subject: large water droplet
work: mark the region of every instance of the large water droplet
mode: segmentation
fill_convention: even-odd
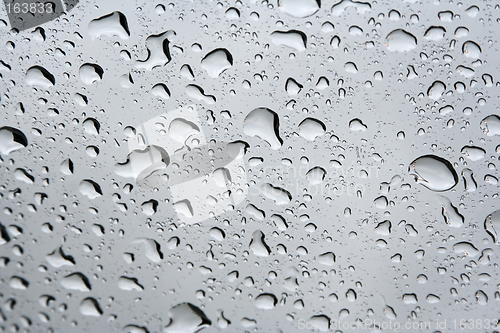
[[[488,136],[492,136],[499,135],[500,137],[500,117],[497,115],[493,114],[486,117],[481,121],[480,126],[484,133]]]
[[[75,262],[72,256],[67,255],[63,252],[62,247],[60,247],[52,252],[52,253],[48,254],[45,258],[50,265],[56,268],[58,268],[66,265],[69,266],[74,266]]]
[[[79,309],[81,314],[85,316],[92,316],[97,317],[101,316],[103,312],[98,302],[93,298],[86,298],[81,302],[80,307]]]
[[[290,203],[291,199],[292,198],[290,193],[284,189],[279,187],[274,187],[273,185],[269,184],[266,183],[261,186],[261,191],[263,195],[267,198],[274,200],[274,202],[278,205],[282,205]]]
[[[320,121],[316,119],[312,118],[306,118],[306,119],[302,121],[299,125],[299,135],[304,138],[308,140],[313,141],[316,137],[320,137],[321,136],[325,133],[326,129],[325,125]]]
[[[292,78],[288,78],[285,84],[285,90],[287,91],[289,95],[297,95],[303,87],[302,85]]]
[[[263,293],[256,297],[255,302],[255,306],[260,309],[269,310],[273,309],[276,305],[277,303],[277,299],[275,295],[268,293]]]
[[[279,149],[281,146],[283,141],[281,139],[279,135],[279,119],[277,114],[273,111],[269,109],[265,108],[258,108],[251,111],[246,117],[244,121],[243,128],[245,134],[258,137],[265,141],[270,145],[272,149]]]
[[[203,89],[203,88],[193,84],[191,84],[185,87],[187,95],[195,99],[196,100],[202,101],[210,105],[215,103],[217,101],[216,100],[215,96],[210,95],[206,95]]]
[[[444,38],[446,31],[446,29],[440,26],[430,26],[432,27],[428,28],[424,35],[424,38],[428,40],[434,41],[438,41]]]
[[[84,179],[79,185],[79,189],[81,193],[82,194],[86,196],[90,199],[94,199],[102,195],[102,192],[100,187],[97,183],[92,180],[88,179]]]
[[[463,225],[464,221],[464,216],[460,214],[458,210],[451,202],[447,197],[442,196],[438,196],[438,199],[442,205],[442,214],[445,220],[445,223],[452,227],[457,228],[461,227]]]
[[[416,48],[417,44],[417,38],[410,33],[402,29],[396,29],[387,35],[386,40],[386,46],[389,51],[393,51],[402,52],[409,51]]]
[[[369,3],[365,2],[350,0],[343,0],[332,6],[331,10],[332,14],[336,16],[340,16],[348,7],[354,7],[356,10],[358,14],[363,14],[371,10],[371,6]]]
[[[497,210],[492,213],[486,217],[484,224],[484,227],[487,232],[492,238],[494,243],[500,244],[500,210]]]
[[[336,260],[336,257],[334,253],[332,252],[326,252],[324,253],[319,255],[317,258],[318,263],[328,266],[333,266]]]
[[[166,100],[170,98],[171,94],[168,88],[165,84],[161,83],[157,83],[159,84],[155,84],[151,89],[151,93],[155,96],[163,99]]]
[[[118,280],[118,286],[121,290],[130,291],[140,291],[144,290],[143,286],[139,284],[139,283],[136,278],[128,278],[130,277],[121,276]]]
[[[25,135],[21,130],[14,128],[5,126],[0,128],[0,155],[7,155],[15,151],[23,148],[28,145],[28,141]]]
[[[135,63],[135,67],[139,69],[151,70],[156,67],[163,66],[170,62],[171,58],[169,47],[170,41],[176,34],[174,31],[170,30],[163,33],[149,36],[146,40],[146,47],[148,51],[148,56],[146,60],[140,60]]]
[[[271,250],[265,241],[265,235],[260,230],[256,230],[252,235],[252,238],[249,245],[250,249],[256,256],[263,257],[267,257],[271,254]]]
[[[290,30],[288,31],[274,31],[271,35],[272,42],[277,45],[292,48],[300,52],[306,51],[306,47],[307,37],[303,32],[295,30]]]
[[[126,17],[125,15],[118,11],[116,11],[98,18],[91,21],[88,26],[88,32],[92,40],[93,40],[101,36],[117,36],[123,39],[129,38],[130,34]]]
[[[67,289],[71,290],[75,290],[79,291],[86,292],[91,290],[91,286],[89,281],[83,274],[79,273],[75,273],[68,275],[61,279],[61,286]]]
[[[446,85],[443,82],[439,81],[435,81],[428,89],[427,93],[428,97],[434,100],[441,98],[444,93],[446,89]]]
[[[472,244],[468,242],[464,241],[463,242],[459,242],[453,245],[453,249],[455,253],[459,254],[463,254],[470,257],[474,257],[478,255],[479,253],[478,249]]]
[[[465,56],[469,58],[476,59],[480,57],[482,51],[479,45],[473,41],[468,40],[464,43],[462,47],[462,51]]]
[[[445,191],[454,187],[458,182],[458,175],[450,162],[440,157],[433,155],[425,155],[414,160],[409,166],[409,170],[415,177],[416,181],[431,190],[436,191]]]
[[[136,244],[144,244],[145,250],[145,256],[152,261],[156,263],[160,263],[163,258],[163,254],[161,250],[160,246],[155,240],[147,238],[140,238],[135,240],[131,243]]]
[[[127,178],[132,178],[137,182],[141,181],[149,176],[154,172],[166,168],[169,163],[169,158],[167,153],[162,149],[154,146],[150,146],[143,150],[133,150],[128,156],[126,162],[121,164],[119,163],[115,165],[115,173],[120,176]]]
[[[222,72],[229,68],[233,65],[233,58],[230,52],[226,49],[219,48],[212,51],[207,54],[201,61],[201,68],[207,71],[208,75],[213,78],[217,78]]]
[[[203,329],[211,325],[211,321],[207,318],[203,311],[194,305],[190,303],[182,303],[172,307],[169,311],[170,321],[168,325],[163,329],[163,333],[193,333],[198,332]]]
[[[486,156],[486,152],[483,148],[475,146],[465,146],[461,149],[461,153],[467,158],[473,161],[477,161],[485,157]]]
[[[80,77],[83,83],[90,85],[101,80],[103,76],[104,71],[103,70],[99,65],[95,64],[86,63],[81,66],[79,71],[80,73]]]
[[[278,0],[278,8],[284,13],[297,18],[304,18],[312,15],[316,13],[320,8],[320,0]]]
[[[47,89],[55,84],[55,79],[53,75],[48,71],[44,68],[40,66],[33,66],[28,69],[25,76],[25,80],[27,84],[34,86],[39,86],[45,89]]]

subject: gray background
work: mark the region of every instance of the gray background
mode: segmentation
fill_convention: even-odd
[[[11,259],[0,271],[0,308],[5,319],[0,325],[8,331],[16,325],[25,332],[92,332],[127,331],[126,325],[146,326],[149,332],[160,332],[170,323],[171,308],[186,301],[200,308],[213,324],[202,332],[219,332],[220,310],[231,323],[225,332],[300,332],[298,320],[323,314],[336,321],[347,308],[346,322],[369,319],[389,323],[388,305],[395,311],[397,322],[431,322],[433,332],[437,321],[448,321],[447,331],[454,331],[452,321],[466,318],[483,321],[499,319],[498,247],[482,227],[486,216],[499,208],[498,186],[484,182],[487,173],[497,177],[499,136],[486,136],[478,125],[485,116],[498,113],[498,19],[500,8],[489,2],[371,1],[371,10],[360,15],[350,6],[338,17],[330,12],[335,2],[322,1],[320,10],[308,18],[295,18],[280,11],[275,1],[131,2],[82,2],[67,14],[42,25],[47,39],[39,41],[29,29],[18,33],[10,28],[5,11],[0,32],[3,48],[0,67],[1,125],[20,129],[28,139],[27,147],[0,157],[0,221],[8,230],[10,241],[0,246],[0,256]],[[250,188],[247,200],[227,213],[189,227],[178,223],[167,188],[159,191],[135,185],[130,195],[122,189],[133,181],[115,175],[113,165],[125,162],[128,153],[125,126],[137,126],[159,114],[195,103],[207,138],[222,142],[242,140],[249,144],[245,157]],[[434,154],[450,161],[459,175],[465,167],[472,169],[479,189],[471,193],[465,191],[462,177],[453,189],[439,194],[416,183],[407,171],[411,162],[421,155]],[[244,134],[244,118],[257,107],[266,107],[277,113],[282,147],[273,151],[264,140]],[[150,71],[134,69],[135,61],[147,59],[146,38],[170,30],[177,32],[169,45],[171,62]],[[102,36],[92,41],[88,32],[89,21],[119,10],[127,18],[130,38]],[[217,78],[210,78],[200,65],[201,59],[215,48],[226,48],[235,62]],[[272,43],[272,31],[301,30],[307,37],[306,49],[303,53]],[[386,35],[400,27],[417,37],[417,47],[407,52],[390,52],[386,46]],[[53,74],[57,83],[47,89],[30,87],[24,79],[27,69],[37,64]],[[298,126],[307,116],[320,120],[326,127],[326,134],[310,142],[300,136]],[[452,228],[445,223],[438,195],[445,195],[465,218],[462,228]],[[60,279],[75,271],[87,276],[92,288],[88,293],[63,288]],[[266,182],[285,189],[293,196],[289,204],[277,205],[258,190]],[[480,251],[491,248],[489,263],[453,252],[454,243],[468,241]],[[97,64],[105,71],[101,81],[85,86],[79,76],[79,67],[85,63]],[[143,245],[132,242],[144,236],[159,243],[164,257],[157,264],[146,257]],[[272,253],[267,257],[257,257],[249,247],[254,231],[261,230]],[[75,266],[51,267],[45,256],[60,247],[77,262]],[[103,195],[91,201],[77,190],[82,179],[91,179],[100,185]],[[189,97],[184,87],[195,83],[217,99],[212,106]],[[97,299],[103,312],[100,317],[86,317],[79,312],[80,303],[88,296]],[[390,203],[386,209],[377,209],[373,201],[382,194],[380,186],[398,175],[403,179],[385,194]],[[328,172],[321,186],[310,186],[305,172],[318,165]],[[279,303],[271,310],[257,309],[255,298],[262,293],[274,293]],[[460,152],[464,145],[482,146],[487,155],[479,161],[469,161]],[[144,291],[120,291],[117,281],[120,276],[136,277]],[[481,46],[480,62],[464,56],[461,45],[469,39]],[[445,94],[436,101],[427,97],[427,89],[438,79],[447,85]],[[447,32],[439,42],[423,38],[429,26],[443,26]],[[151,87],[161,82],[167,86],[172,96],[164,102],[150,93]],[[159,201],[158,212],[150,217],[142,213],[140,204],[151,199]],[[90,116],[100,123],[99,135],[87,135],[82,124]],[[285,92],[285,82],[291,77],[304,87],[294,97]],[[30,283],[26,291],[10,288],[11,276],[21,276]],[[36,178],[33,184],[22,183],[13,173],[20,167]],[[318,255],[331,251],[337,256],[333,267],[318,263]],[[389,236],[376,234],[375,226],[386,219],[393,223]],[[290,227],[279,231],[269,217],[280,213]],[[60,163],[69,158],[75,163],[73,175],[61,174]],[[367,127],[366,131],[351,131],[348,122],[358,117]],[[227,237],[219,242],[208,234],[213,226],[223,229]],[[266,212],[262,221],[247,212],[248,203]],[[121,87],[119,77],[129,73],[135,83],[129,88]],[[193,82],[180,75],[183,64],[188,64],[194,73]],[[455,69],[460,65],[474,68],[474,76],[466,78]],[[241,16],[231,21],[224,14],[230,6],[239,9]],[[76,92],[87,96],[89,104],[83,108],[73,100]],[[39,303],[40,295],[51,295],[55,300],[46,308]],[[419,302],[405,305],[402,296],[414,292]],[[326,90],[315,88],[321,75],[331,82]],[[458,26],[468,27],[468,36],[459,38],[453,35]],[[487,304],[478,304],[475,294],[481,289],[488,297]],[[452,22],[441,21],[438,12],[453,11]],[[354,74],[343,69],[346,62],[354,62],[359,70]],[[87,146],[99,147],[99,155],[93,158],[86,153]],[[292,291],[286,288],[288,277],[296,278],[298,285]],[[452,104],[454,112],[442,116],[438,108]],[[93,223],[104,227],[104,235],[98,237],[92,230]],[[178,246],[170,250],[166,242],[173,237],[181,239]],[[493,87],[486,87],[481,75],[493,75]],[[252,167],[247,161],[254,157],[263,157],[264,163]],[[128,265],[121,255],[133,252],[136,261]],[[466,85],[465,93],[458,93],[453,86],[459,80]],[[335,25],[332,32],[322,32],[322,24],[328,21]],[[329,44],[336,34],[342,39],[338,49]],[[408,79],[408,66],[413,66],[419,77]],[[255,320],[254,327],[242,327],[243,318]],[[35,192],[48,195],[42,204],[36,202]],[[429,293],[440,297],[438,304],[426,301]],[[44,222],[53,225],[52,233],[41,232]],[[406,223],[418,231],[416,237],[407,233]],[[119,54],[125,49],[133,59],[127,62]],[[480,9],[476,16],[466,10],[474,4]],[[362,29],[362,35],[351,35],[352,25]],[[358,298],[351,302],[346,295],[351,288]],[[342,169],[334,169],[329,161],[340,160]],[[416,280],[421,273],[429,278],[425,285]],[[238,270],[238,278],[231,282],[227,274]],[[157,14],[155,6],[163,3],[166,12]],[[31,326],[23,327],[23,315],[31,320]],[[279,254],[278,244],[286,246],[287,254]],[[304,302],[303,310],[293,306],[298,299]],[[200,266],[210,267],[211,273],[201,274]],[[479,278],[484,272],[492,277],[488,282]],[[473,110],[469,116],[461,112],[466,106]],[[193,51],[193,43],[203,46],[200,52]],[[384,73],[381,81],[374,78],[376,71]],[[254,285],[246,286],[246,277],[252,277]],[[50,115],[49,108],[57,108],[59,115]],[[9,194],[18,187],[21,192],[16,197]],[[390,15],[390,10],[398,10],[400,18]],[[366,179],[359,176],[360,169],[368,172]],[[399,252],[402,262],[390,260]],[[284,158],[292,161],[291,167],[281,163]],[[251,89],[244,89],[244,79],[251,83]],[[308,222],[318,228],[308,233]],[[258,21],[251,18],[251,12],[259,13]],[[400,131],[406,133],[403,141],[397,138]],[[418,250],[425,250],[424,258],[418,258]],[[23,228],[18,236],[12,226]],[[22,103],[26,112],[19,111],[18,102]],[[220,113],[229,110],[230,120]],[[286,108],[293,98],[295,108]],[[125,212],[116,203],[126,203]]]

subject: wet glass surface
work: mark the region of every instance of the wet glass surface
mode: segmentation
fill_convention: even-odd
[[[22,30],[14,28],[6,1],[0,19],[0,193],[0,331],[5,332],[313,332],[494,332],[499,330],[500,287],[499,280],[500,212],[498,169],[500,155],[499,68],[498,46],[500,6],[490,1],[324,1],[314,0],[242,1],[97,1],[63,2],[59,18]]]

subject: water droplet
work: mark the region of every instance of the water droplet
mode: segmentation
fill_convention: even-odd
[[[414,160],[409,166],[409,170],[414,176],[416,181],[431,190],[436,191],[445,191],[454,187],[458,182],[458,175],[450,162],[440,157],[433,155],[425,155]]]
[[[170,98],[171,94],[168,88],[165,84],[161,83],[157,83],[159,84],[155,84],[151,89],[151,93],[155,96],[163,99],[166,100]]]
[[[261,309],[266,310],[270,310],[274,308],[275,307],[277,303],[277,299],[275,295],[267,293],[263,293],[256,297],[255,302],[255,307]]]
[[[478,255],[479,253],[478,249],[472,244],[468,242],[462,241],[464,242],[459,242],[453,245],[453,249],[455,253],[459,254],[463,254],[470,257],[474,257]]]
[[[434,41],[438,41],[444,38],[446,31],[447,30],[443,27],[439,26],[430,26],[432,27],[428,28],[424,35],[424,38],[428,40]]]
[[[103,76],[104,71],[103,70],[99,65],[95,64],[86,63],[81,66],[79,70],[80,76],[81,79],[84,84],[90,85],[101,80]]]
[[[160,262],[163,258],[163,254],[161,250],[160,246],[155,240],[147,238],[138,238],[131,243],[136,244],[144,244],[145,252],[145,256],[152,261],[156,263]]]
[[[7,155],[15,151],[22,149],[28,145],[28,141],[25,135],[21,130],[14,128],[5,126],[0,128],[0,155]]]
[[[142,285],[140,285],[136,278],[133,278],[122,276],[118,278],[118,288],[122,290],[129,291],[134,291],[132,290],[139,291],[143,291],[144,289]]]
[[[297,95],[300,91],[304,87],[292,78],[288,78],[285,85],[285,89],[288,93],[290,95]]]
[[[23,290],[27,289],[29,285],[29,282],[25,279],[21,277],[17,276],[14,276],[10,278],[9,282],[9,286],[14,289]]]
[[[259,257],[267,257],[271,254],[271,250],[265,241],[265,236],[262,231],[258,230],[257,230],[252,234],[252,238],[249,245],[250,249],[254,254],[255,255]]]
[[[492,114],[486,117],[481,121],[480,126],[480,127],[487,136],[492,136],[499,135],[500,137],[500,117],[497,115]]]
[[[175,37],[176,33],[170,30],[163,33],[147,37],[146,42],[146,47],[148,51],[148,56],[146,60],[138,60],[135,65],[136,68],[139,69],[151,70],[157,67],[164,66],[170,62],[171,58],[169,47],[170,41]]]
[[[470,6],[466,11],[469,17],[476,17],[480,10],[478,6],[474,5],[472,6]]]
[[[319,263],[326,266],[333,266],[336,260],[336,257],[334,253],[332,252],[326,252],[318,256],[317,259],[318,263]]]
[[[163,333],[193,333],[198,332],[203,329],[211,325],[211,321],[207,318],[205,314],[201,309],[190,303],[182,303],[172,307],[169,311],[170,321],[168,325],[163,329]]]
[[[209,233],[211,237],[218,241],[223,241],[225,238],[225,233],[222,229],[215,227],[214,227],[210,229]]]
[[[97,183],[92,180],[88,179],[84,179],[86,180],[81,181],[79,185],[79,189],[80,193],[92,200],[100,196],[102,196],[102,191],[100,187]]]
[[[143,150],[133,150],[128,156],[126,162],[121,164],[119,163],[115,165],[115,173],[121,177],[132,178],[137,182],[142,181],[156,171],[166,168],[169,163],[169,158],[167,153],[162,149],[151,145]]]
[[[67,289],[71,290],[75,290],[83,292],[86,292],[91,290],[91,286],[89,281],[83,274],[79,273],[73,273],[69,275],[68,275],[61,279],[61,286]]]
[[[392,227],[392,223],[390,221],[386,220],[385,221],[378,223],[376,227],[375,228],[375,233],[383,236],[387,236],[390,235]]]
[[[468,35],[469,31],[469,29],[465,27],[461,26],[457,28],[456,27],[455,33],[455,37],[459,38],[466,37]]]
[[[202,101],[209,105],[213,104],[217,101],[216,100],[215,96],[210,95],[206,95],[202,87],[192,84],[188,85],[187,85],[185,89],[188,96],[193,98],[196,100]]]
[[[475,71],[471,68],[462,65],[458,65],[456,69],[459,74],[464,76],[464,77],[468,78],[474,75]]]
[[[330,22],[326,21],[328,22],[323,23],[323,25],[321,27],[322,32],[325,33],[330,33],[334,31],[334,25]]]
[[[87,118],[82,124],[86,133],[93,135],[98,135],[99,133],[100,125],[98,121],[96,119],[92,118]]]
[[[346,62],[344,66],[345,71],[349,73],[357,73],[358,71],[358,69],[355,63],[351,62]]]
[[[354,7],[356,10],[358,14],[363,14],[371,10],[371,6],[369,3],[365,2],[350,0],[343,0],[332,6],[331,10],[332,14],[336,16],[340,16],[348,7]]]
[[[233,65],[233,58],[231,54],[227,49],[220,48],[210,51],[201,61],[201,68],[207,71],[208,75],[213,78],[217,78],[220,74]]]
[[[280,231],[286,230],[288,227],[288,223],[287,225],[286,221],[281,215],[273,214],[270,218],[271,220]]]
[[[457,228],[461,227],[463,225],[464,221],[464,216],[460,214],[458,210],[451,202],[447,197],[442,196],[438,196],[438,200],[439,200],[442,206],[442,214],[444,218],[446,224],[447,224],[452,227]]]
[[[271,34],[271,38],[273,43],[279,46],[283,46],[291,48],[303,53],[306,49],[307,36],[303,32],[295,30],[290,30],[288,31],[275,31]]]
[[[354,119],[352,119],[349,123],[349,128],[353,131],[366,131],[367,127],[360,119],[356,118]]]
[[[320,0],[278,0],[278,7],[280,11],[284,13],[293,17],[300,18],[304,18],[312,15],[316,13],[320,8]]]
[[[244,121],[243,128],[244,133],[250,136],[255,136],[265,141],[270,145],[272,149],[279,149],[281,146],[283,141],[279,135],[279,119],[277,114],[272,110],[265,108],[258,108],[251,111],[246,117]]]
[[[462,47],[462,51],[465,56],[469,58],[476,59],[480,57],[482,51],[479,45],[473,41],[468,40],[464,43]]]
[[[322,121],[312,118],[306,118],[306,119],[302,121],[299,125],[299,135],[307,140],[313,141],[316,138],[321,136],[325,134],[326,128]]]
[[[261,191],[263,195],[267,198],[274,200],[274,202],[278,205],[284,205],[290,203],[292,197],[290,193],[284,189],[279,187],[274,187],[273,185],[266,183],[261,186]]]
[[[122,39],[127,39],[130,37],[130,33],[126,17],[124,14],[118,11],[116,11],[98,18],[91,21],[88,26],[88,32],[91,37],[91,41],[102,36],[117,36]]]
[[[44,68],[40,66],[33,66],[28,69],[25,76],[25,80],[27,84],[34,86],[39,86],[45,89],[47,89],[55,84],[55,79],[53,75],[48,71]]]
[[[63,252],[62,247],[59,247],[59,248],[55,250],[51,253],[46,256],[45,258],[50,265],[56,268],[58,268],[66,265],[69,266],[74,266],[75,262],[72,256],[67,255]]]
[[[99,317],[101,316],[103,312],[98,302],[93,298],[88,298],[84,299],[81,303],[79,309],[81,314],[85,316],[90,316]]]
[[[415,36],[408,32],[402,29],[396,29],[387,35],[386,40],[386,46],[389,51],[405,52],[416,48],[417,44],[417,40]]]
[[[318,89],[323,90],[329,87],[329,80],[325,77],[323,76],[319,78],[317,83],[316,86]]]
[[[466,168],[462,170],[462,175],[464,182],[466,191],[471,192],[475,191],[477,188],[477,182],[475,181],[473,173],[471,169]]]
[[[485,157],[486,153],[486,151],[482,148],[474,146],[464,146],[461,150],[462,155],[463,155],[468,159],[469,159],[473,161],[477,161]]]
[[[240,11],[237,9],[233,7],[230,7],[225,13],[226,17],[230,20],[235,20],[240,18]]]
[[[497,210],[492,213],[486,217],[484,224],[484,227],[487,232],[492,238],[494,243],[500,244],[500,210]]]
[[[434,81],[433,83],[428,89],[427,93],[428,97],[434,100],[437,100],[442,97],[446,89],[446,85],[443,82],[439,81]]]

